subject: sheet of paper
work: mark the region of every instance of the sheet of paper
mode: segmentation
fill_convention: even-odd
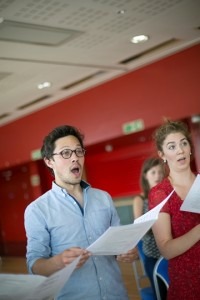
[[[46,297],[54,296],[59,292],[70,277],[72,273],[76,267],[80,259],[79,255],[72,263],[68,265],[64,268],[48,277],[47,278],[44,282],[35,289],[34,293],[30,295],[27,299],[28,300],[35,300],[35,295],[37,295],[37,299],[44,299],[46,300]]]
[[[44,300],[51,299],[55,296],[68,280],[76,267],[81,257],[79,257],[64,268],[48,277],[41,276],[37,275],[22,274],[0,274],[0,300],[13,300],[17,299],[24,300]]]
[[[196,213],[200,213],[200,175],[198,174],[194,182],[181,206],[180,210],[185,211],[193,212]]]
[[[139,223],[149,220],[156,220],[158,217],[158,215],[160,211],[165,204],[174,192],[176,190],[173,190],[162,202],[152,209],[150,210],[146,213],[139,217],[140,218],[135,219],[134,223]]]
[[[129,250],[133,248],[134,248],[140,239],[152,225],[154,222],[154,220],[150,220],[140,224],[133,224],[118,226],[109,227],[107,231],[98,239],[91,245],[86,249],[96,255],[117,255],[125,253]]]
[[[152,226],[157,219],[160,210],[170,197],[174,191],[172,191],[168,197],[162,201],[159,205],[145,214],[141,217],[135,220],[133,224],[118,226],[109,227],[107,231],[103,235],[86,249],[91,252],[95,255],[117,255],[125,253],[129,250],[135,247],[139,241],[144,235]]]
[[[0,274],[0,299],[3,300],[9,300],[20,299],[22,293],[27,294],[27,295],[31,292],[35,290],[35,288],[45,281],[47,277],[37,275],[19,274]]]

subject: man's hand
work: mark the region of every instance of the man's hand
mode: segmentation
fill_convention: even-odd
[[[64,251],[60,254],[60,258],[61,258],[63,264],[66,265],[70,264],[71,262],[79,256],[81,256],[81,257],[77,265],[77,268],[81,267],[87,260],[90,256],[91,255],[89,251],[76,247],[78,248],[73,247],[75,248],[71,248]]]

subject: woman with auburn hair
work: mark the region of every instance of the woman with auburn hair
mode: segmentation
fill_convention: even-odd
[[[196,174],[192,172],[190,164],[193,148],[191,138],[186,124],[180,121],[167,121],[157,129],[154,136],[159,156],[162,159],[168,170],[168,176],[160,183],[152,189],[149,194],[149,207],[150,209],[156,206],[174,190],[174,192],[168,201],[160,211],[158,219],[152,228],[158,246],[161,253],[169,262],[169,267],[168,269],[170,281],[167,300],[195,300],[200,299],[200,213],[195,213],[179,210],[195,180]]]

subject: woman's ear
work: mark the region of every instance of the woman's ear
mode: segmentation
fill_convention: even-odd
[[[158,155],[162,160],[166,160],[165,159],[164,155],[162,151],[158,151]]]
[[[162,151],[158,151],[158,152],[159,157],[163,160],[163,164],[164,162],[166,165],[167,161],[163,152]]]

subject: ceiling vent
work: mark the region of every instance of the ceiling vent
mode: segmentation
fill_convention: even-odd
[[[17,22],[5,20],[0,24],[0,40],[15,42],[35,44],[42,45],[57,46],[66,42],[70,41],[80,35],[84,32],[68,29],[56,28],[52,27],[33,24]]]
[[[0,115],[0,120],[1,120],[11,115],[9,114],[11,113],[5,113]]]
[[[79,80],[65,86],[60,89],[62,90],[66,90],[74,87],[86,82],[91,79],[96,78],[96,77],[106,73],[106,71],[101,71],[97,72],[91,75],[85,77]]]
[[[149,55],[147,54],[151,54],[156,51],[163,50],[163,49],[169,47],[167,46],[172,46],[172,44],[178,44],[176,43],[180,41],[176,39],[171,39],[167,41],[158,45],[147,50],[142,52],[139,54],[128,58],[119,62],[119,64],[123,64],[126,65],[138,59],[143,58],[143,57]]]
[[[34,105],[39,103],[51,97],[51,95],[46,95],[44,96],[39,98],[28,103],[18,107],[17,110],[22,110]]]

